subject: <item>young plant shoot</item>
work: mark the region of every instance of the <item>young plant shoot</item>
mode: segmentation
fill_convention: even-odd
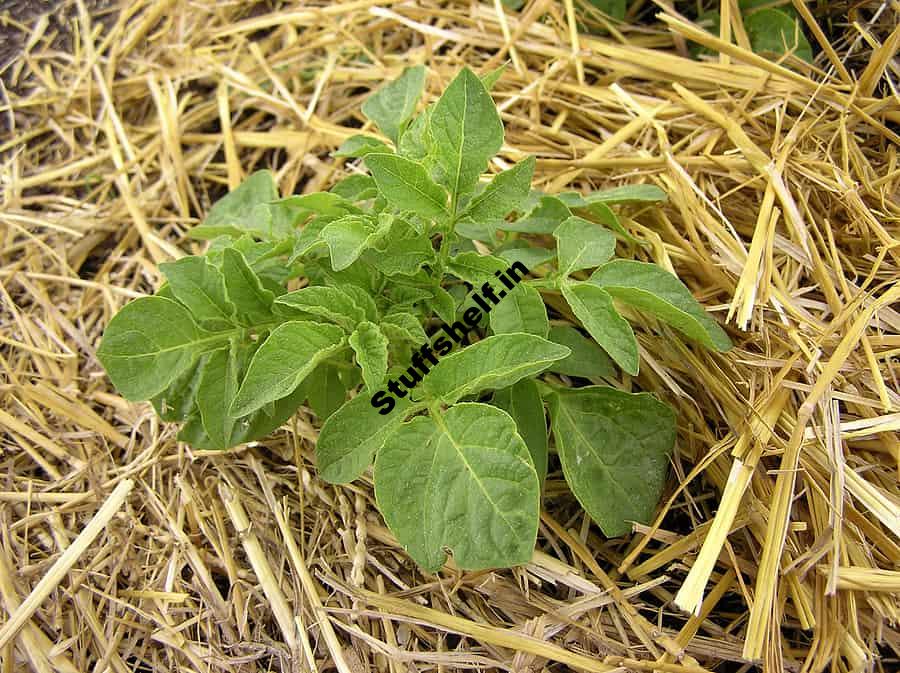
[[[150,400],[163,420],[183,424],[178,438],[200,449],[223,449],[268,436],[306,402],[323,423],[316,448],[319,475],[333,483],[352,482],[374,463],[375,498],[388,526],[422,569],[437,571],[451,552],[456,566],[465,570],[510,566],[530,560],[537,535],[542,484],[547,472],[549,431],[570,490],[607,536],[619,536],[651,518],[664,485],[676,429],[672,410],[648,393],[630,394],[600,383],[615,378],[616,366],[631,376],[639,373],[639,348],[630,324],[619,312],[624,307],[652,315],[708,349],[728,350],[730,339],[675,276],[653,264],[614,257],[617,240],[634,242],[609,206],[631,201],[653,202],[665,198],[658,188],[642,185],[589,194],[549,195],[530,189],[536,161],[532,156],[483,180],[503,141],[503,126],[489,91],[499,72],[481,78],[464,68],[437,101],[416,113],[427,76],[419,65],[375,93],[361,108],[383,135],[353,135],[335,152],[369,171],[352,173],[327,192],[280,197],[271,173],[260,170],[215,204],[191,236],[210,241],[207,253],[159,265],[166,280],[156,294],[128,303],[108,325],[97,354],[113,383],[127,400]],[[468,335],[439,347],[445,328]],[[545,298],[553,302],[553,327]]]

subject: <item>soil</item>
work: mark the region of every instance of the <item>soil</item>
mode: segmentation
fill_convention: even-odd
[[[0,74],[5,84],[9,85],[10,68],[20,53],[27,39],[27,35],[15,24],[33,26],[42,14],[49,14],[49,25],[46,35],[57,34],[51,46],[60,49],[67,49],[71,34],[71,22],[77,18],[77,7],[74,2],[62,2],[58,0],[0,0]],[[115,19],[116,12],[110,9],[118,4],[117,0],[85,0],[85,4],[92,17],[108,25]]]

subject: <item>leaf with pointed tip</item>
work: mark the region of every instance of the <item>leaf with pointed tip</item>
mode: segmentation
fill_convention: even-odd
[[[116,388],[126,399],[134,401],[150,399],[163,391],[190,368],[201,353],[216,349],[227,341],[227,336],[204,331],[198,327],[189,311],[177,302],[157,296],[139,298],[123,307],[107,325],[97,356]]]
[[[388,240],[385,251],[369,250],[362,259],[372,265],[382,273],[389,276],[402,275],[410,276],[414,275],[426,264],[433,263],[435,256],[433,247],[428,237],[417,234],[410,236],[411,237]]]
[[[531,156],[509,169],[494,176],[481,193],[471,199],[467,205],[461,216],[476,222],[491,222],[502,219],[518,206],[521,201],[528,195],[535,166],[535,158]]]
[[[269,405],[271,409],[263,408],[247,416],[234,419],[227,415],[227,406],[214,395],[204,395],[204,408],[207,416],[205,420],[199,411],[193,414],[179,432],[178,439],[189,443],[193,448],[203,450],[224,450],[240,444],[260,439],[269,435],[295,413],[306,397],[305,382],[289,395]],[[215,365],[219,371],[211,370],[212,364],[208,364],[204,371],[204,375],[211,384],[224,376],[221,369],[225,364]],[[215,433],[216,439],[206,430],[204,424],[218,428],[222,423],[223,430]],[[230,434],[225,439],[224,428],[226,424],[230,425]],[[215,392],[214,386],[209,392]]]
[[[365,318],[371,321],[378,320],[378,310],[374,299],[368,291],[356,285],[352,285],[348,284],[340,288],[342,292],[350,297],[354,304],[363,310]]]
[[[431,289],[432,293],[432,297],[428,301],[431,310],[446,323],[450,323],[454,322],[456,314],[456,302],[451,294],[439,286],[436,286]]]
[[[345,344],[342,330],[335,326],[307,321],[294,321],[284,323],[273,330],[253,356],[243,381],[230,409],[230,415],[244,416],[272,402],[288,395],[300,385],[317,364],[335,352]]]
[[[388,363],[388,341],[377,325],[368,321],[362,321],[350,336],[349,343],[356,355],[357,362],[362,370],[367,390],[373,393],[380,387],[386,375]]]
[[[222,273],[229,298],[234,305],[238,317],[245,325],[256,325],[273,319],[271,308],[276,295],[263,286],[261,280],[249,265],[242,253],[235,249],[229,248],[223,251]]]
[[[424,164],[427,168],[431,166],[430,158],[433,148],[433,143],[429,129],[430,114],[433,109],[433,104],[424,109],[408,126],[400,138],[398,153],[407,158]]]
[[[435,105],[430,117],[430,130],[434,145],[435,158],[441,174],[441,182],[448,187],[451,197],[451,211],[455,211],[460,198],[472,192],[481,174],[486,170],[489,159],[497,153],[503,143],[503,126],[493,101],[482,82],[470,69],[464,68],[450,84]]]
[[[547,339],[549,324],[545,304],[538,290],[528,285],[519,285],[509,292],[506,297],[502,297],[500,303],[493,307],[489,315],[491,327],[495,334],[520,332],[533,334]]]
[[[203,427],[212,445],[225,448],[233,445],[231,442],[236,420],[228,411],[238,390],[241,365],[236,345],[232,344],[230,348],[224,348],[212,353],[203,369],[197,394],[198,406]]]
[[[382,320],[381,326],[386,335],[393,341],[404,340],[408,341],[414,344],[424,344],[427,340],[427,336],[418,318],[410,313],[406,312],[397,312],[386,315]]]
[[[715,322],[677,277],[657,265],[631,260],[614,260],[596,270],[589,281],[602,288],[616,299],[652,314],[676,328],[684,334],[708,347],[720,351],[727,351],[732,345],[727,333]]]
[[[322,423],[342,406],[346,400],[347,390],[340,378],[338,368],[327,362],[323,362],[311,372],[304,382],[308,389],[308,404],[318,417]]]
[[[330,192],[342,197],[352,202],[357,202],[375,198],[378,193],[377,186],[373,178],[368,175],[354,174],[344,178],[338,182],[331,188]]]
[[[210,355],[206,353],[198,357],[195,363],[181,374],[163,391],[159,393],[150,400],[160,419],[166,422],[180,422],[186,420],[196,409],[196,395],[204,362]]]
[[[452,404],[463,397],[486,390],[506,387],[523,378],[536,375],[548,368],[551,363],[569,355],[569,349],[535,335],[519,333],[491,336],[441,359],[425,378],[422,385],[429,396],[446,404]]]
[[[349,214],[360,214],[362,211],[338,193],[332,192],[317,192],[306,194],[289,196],[269,203],[269,208],[287,221],[293,220],[295,224],[304,216],[311,214],[334,217],[339,217]]]
[[[210,239],[221,235],[238,236],[244,233],[264,233],[268,227],[268,222],[259,220],[266,215],[255,207],[271,202],[279,197],[272,173],[266,169],[252,174],[237,187],[219,200],[211,207],[203,223],[193,228],[189,233],[191,237],[204,240]]]
[[[524,245],[511,247],[496,251],[497,255],[508,262],[511,265],[519,262],[529,269],[535,269],[540,266],[548,263],[556,258],[556,251],[540,247],[532,247],[525,243]]]
[[[608,189],[596,191],[586,196],[584,200],[588,203],[602,202],[606,204],[637,203],[664,202],[667,198],[666,192],[655,185],[647,184],[637,184],[635,185],[625,185]]]
[[[637,341],[629,323],[615,310],[611,296],[602,288],[589,282],[567,282],[562,285],[562,293],[575,315],[594,339],[624,371],[632,375],[637,375],[639,368],[639,357]]]
[[[413,114],[424,87],[426,71],[424,65],[406,67],[400,77],[384,86],[369,97],[362,105],[362,111],[365,116],[375,122],[381,131],[396,144]]]
[[[482,83],[486,90],[490,91],[497,82],[502,77],[508,66],[509,60],[498,67],[480,77]]]
[[[551,196],[542,196],[537,205],[522,217],[515,221],[498,223],[498,227],[504,230],[524,233],[543,234],[550,234],[563,222],[571,216],[571,211],[559,198]]]
[[[629,242],[640,245],[648,245],[645,243],[635,238],[621,223],[617,215],[606,203],[599,201],[595,201],[586,204],[585,209],[604,226],[615,232]]]
[[[543,402],[537,385],[533,379],[522,379],[511,386],[495,392],[491,402],[507,412],[515,421],[518,433],[523,439],[528,448],[539,479],[539,483],[543,484],[546,477],[548,466],[548,434]]]
[[[491,255],[481,255],[476,252],[462,252],[449,259],[447,265],[447,272],[465,281],[480,286],[483,282],[496,280],[495,271],[505,272],[509,265],[502,260]]]
[[[331,222],[322,228],[320,236],[329,248],[333,270],[341,271],[349,267],[367,249],[373,246],[380,238],[386,234],[390,224],[368,215],[347,215]]]
[[[421,408],[421,405],[411,407],[409,397],[396,399],[396,408],[388,414],[382,414],[371,403],[371,396],[364,392],[347,402],[327,419],[320,432],[316,445],[317,471],[328,482],[338,484],[348,483],[359,477],[371,463],[376,453],[382,446],[387,436],[402,423],[409,414]]]
[[[559,389],[549,397],[553,434],[565,477],[573,493],[587,512],[609,538],[624,535],[630,531],[632,522],[649,523],[661,494],[668,469],[668,458],[675,441],[675,418],[672,409],[647,393],[632,394],[602,385],[576,389]]]
[[[293,237],[293,248],[288,261],[289,266],[297,261],[302,259],[314,251],[318,249],[327,247],[321,235],[322,230],[329,224],[339,218],[328,216],[320,216],[311,220],[304,226],[300,232]]]
[[[509,566],[527,562],[533,553],[539,515],[540,486],[526,446],[516,431],[515,423],[505,412],[485,404],[460,404],[451,408],[439,419],[418,417],[396,429],[388,438],[375,459],[375,485],[377,503],[389,527],[413,559],[426,570],[437,571],[446,560],[446,548],[450,549],[457,568],[471,570]]]
[[[423,165],[401,156],[389,154],[372,153],[365,156],[365,162],[378,186],[379,190],[394,207],[401,210],[411,211],[425,218],[443,217],[447,214],[446,204],[447,196],[443,188],[433,181]]]
[[[171,291],[177,300],[189,309],[193,317],[202,324],[206,321],[227,327],[234,316],[235,308],[228,297],[224,277],[221,271],[202,256],[186,256],[176,261],[159,264],[160,271],[166,276]]]
[[[549,371],[567,375],[588,378],[613,378],[616,372],[613,362],[604,350],[593,341],[582,335],[576,328],[569,326],[554,326],[550,328],[548,339],[565,346],[571,350],[571,354],[566,358],[555,362],[550,366]]]
[[[358,323],[366,319],[365,309],[358,306],[353,297],[349,295],[340,288],[323,286],[310,286],[282,295],[276,299],[275,306],[281,309],[282,313],[289,315],[298,313],[316,315],[331,321],[343,327],[348,331],[352,331]]]
[[[578,217],[572,216],[559,225],[553,234],[557,241],[557,254],[560,272],[566,275],[582,269],[599,266],[610,259],[614,254],[616,241],[614,235],[609,231],[601,226]]]
[[[371,136],[357,134],[347,138],[333,154],[336,157],[347,157],[358,158],[363,157],[372,152],[387,153],[393,152],[385,143]]]

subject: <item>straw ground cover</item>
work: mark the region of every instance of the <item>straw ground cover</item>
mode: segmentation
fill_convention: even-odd
[[[23,27],[25,51],[3,71],[0,387],[4,485],[0,489],[0,659],[5,670],[376,670],[541,669],[701,671],[755,663],[769,670],[889,670],[897,662],[900,523],[897,356],[900,351],[898,204],[897,8],[886,3],[815,17],[795,3],[817,53],[815,64],[774,63],[751,53],[731,2],[721,3],[721,36],[704,35],[682,15],[665,7],[652,24],[607,24],[604,38],[578,31],[579,3],[536,0],[505,14],[500,3],[361,1],[278,6],[165,1],[132,3],[112,21],[95,22],[80,3],[64,41],[45,20]],[[536,552],[529,564],[504,572],[424,574],[405,556],[376,513],[370,479],[335,488],[316,477],[314,445],[319,424],[305,409],[268,440],[224,454],[191,450],[145,405],[125,402],[113,392],[94,354],[103,328],[122,304],[159,286],[158,264],[201,249],[184,235],[217,198],[257,168],[272,168],[283,193],[323,190],[357,168],[328,154],[364,123],[358,108],[368,92],[412,62],[428,65],[427,100],[433,100],[463,64],[485,73],[509,59],[510,67],[493,92],[508,132],[493,172],[534,153],[537,186],[549,192],[648,182],[669,193],[664,209],[629,206],[624,223],[638,242],[621,252],[672,269],[728,330],[737,347],[724,354],[694,349],[664,325],[634,314],[643,363],[639,377],[621,380],[623,390],[651,390],[677,410],[679,431],[667,493],[653,524],[608,541],[591,525],[551,463]],[[690,59],[689,38],[717,54],[704,61]],[[657,11],[634,1],[635,14]],[[573,320],[560,303],[558,321]]]

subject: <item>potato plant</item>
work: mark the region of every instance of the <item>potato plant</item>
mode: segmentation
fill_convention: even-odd
[[[639,350],[631,325],[618,311],[624,305],[654,315],[699,344],[719,351],[730,347],[729,339],[674,275],[653,264],[614,258],[617,238],[632,240],[609,206],[628,201],[657,201],[665,196],[653,186],[624,187],[590,194],[545,194],[531,188],[535,159],[530,157],[483,181],[482,176],[503,142],[503,125],[489,92],[499,71],[482,78],[464,68],[437,101],[416,114],[426,75],[423,67],[411,67],[368,99],[362,109],[383,135],[353,135],[335,152],[369,171],[350,174],[326,192],[280,197],[271,173],[260,170],[215,204],[191,236],[210,241],[206,253],[159,265],[166,281],[155,295],[131,301],[110,321],[97,354],[113,383],[127,400],[150,400],[163,420],[183,423],[178,438],[199,449],[223,449],[268,436],[305,402],[323,422],[316,449],[318,472],[329,482],[346,483],[358,478],[374,463],[375,498],[387,524],[417,563],[431,572],[442,567],[450,551],[458,568],[469,569],[509,566],[530,560],[537,534],[542,484],[548,468],[547,407],[556,452],[571,491],[607,536],[621,536],[652,515],[662,489],[675,436],[674,412],[648,393],[631,394],[597,382],[615,380],[616,367],[633,376],[639,372]],[[474,293],[489,284],[505,294],[498,282],[502,271],[517,263],[532,272],[478,320],[471,311]],[[435,363],[418,357],[440,323],[471,326],[467,340]],[[375,404],[375,392],[415,370],[422,383],[393,396],[390,411]],[[566,305],[581,327],[548,316],[566,315]]]

